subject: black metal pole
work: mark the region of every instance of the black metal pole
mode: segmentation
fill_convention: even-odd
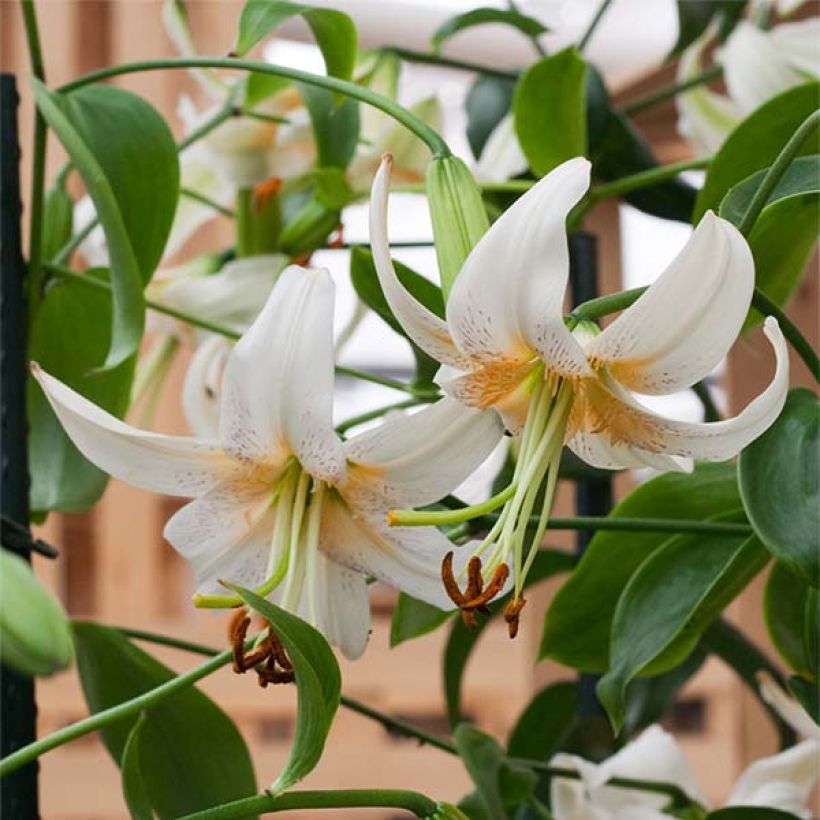
[[[19,169],[20,154],[17,125],[17,109],[19,100],[13,75],[3,73],[0,77],[0,344],[0,506],[3,517],[28,530],[29,526],[26,395],[26,332],[25,265],[22,253],[20,222],[22,214]],[[33,680],[3,666],[0,670],[0,753],[3,757],[34,740],[36,732],[36,710]],[[32,762],[0,781],[0,816],[5,820],[27,820],[38,817],[37,762]],[[23,548],[22,552],[30,561],[30,553]]]

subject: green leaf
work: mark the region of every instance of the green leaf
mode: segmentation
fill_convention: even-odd
[[[298,697],[295,735],[285,766],[268,790],[275,794],[281,793],[305,777],[319,761],[340,700],[341,676],[336,658],[322,635],[310,625],[250,591],[240,587],[230,586],[249,606],[270,623],[286,651],[295,672]]]
[[[85,184],[105,233],[110,260],[114,310],[110,349],[102,367],[113,368],[135,353],[142,337],[145,309],[143,288],[151,278],[162,255],[175,213],[179,188],[179,166],[176,145],[167,124],[149,104],[134,94],[112,86],[89,85],[67,94],[52,92],[35,79],[34,88],[37,107],[66,150]]]
[[[134,375],[135,355],[112,369],[100,369],[110,345],[112,304],[110,293],[77,282],[59,281],[49,286],[36,314],[30,336],[30,358],[45,370],[105,410],[121,418],[127,409]],[[76,513],[86,512],[104,492],[109,477],[83,457],[65,433],[39,386],[30,376],[26,385],[29,423],[30,505],[35,514],[54,510]],[[108,274],[104,271],[94,271],[100,278]]]
[[[453,611],[443,611],[425,602],[416,599],[403,592],[399,594],[397,603],[392,615],[390,634],[390,647],[394,647],[408,640],[422,636],[434,630],[444,623],[453,615]]]
[[[131,715],[100,730],[105,745],[118,765],[125,759],[128,766],[123,773],[131,802],[138,806],[149,805],[160,818],[174,818],[256,793],[256,783],[247,747],[231,719],[198,688],[190,687],[158,701],[139,715]],[[147,692],[175,677],[176,673],[134,645],[117,630],[87,622],[74,622],[73,629],[78,667],[85,697],[91,711],[95,713]],[[131,736],[139,722],[137,735]]]
[[[448,718],[454,728],[461,720],[461,686],[463,675],[477,641],[491,619],[500,614],[509,598],[509,594],[489,605],[491,615],[487,618],[479,621],[476,629],[470,630],[465,626],[460,618],[454,620],[445,650],[444,659],[444,684]],[[559,550],[549,549],[542,549],[536,557],[527,578],[525,588],[554,575],[571,570],[575,563],[575,558],[570,554]]]
[[[297,86],[311,117],[314,138],[316,143],[319,166],[346,168],[355,153],[358,141],[360,124],[358,102],[353,99],[346,99],[339,103],[334,98],[334,93],[327,90],[299,83]]]
[[[705,629],[762,568],[769,558],[756,537],[683,535],[675,537],[646,559],[629,582],[620,597],[612,624],[610,669],[597,685],[597,693],[616,730],[622,726],[625,712],[625,697],[627,684],[640,673],[649,674],[665,671],[682,662],[693,649]]]
[[[534,38],[548,31],[547,27],[535,18],[510,9],[504,9],[489,7],[480,7],[447,19],[436,31],[431,38],[432,48],[437,51],[445,41],[457,33],[475,26],[491,23],[503,24],[515,28],[527,37]]]
[[[467,119],[466,135],[474,157],[478,160],[490,135],[509,111],[511,107],[515,85],[514,81],[486,75],[480,75],[471,86],[466,98],[465,107]]]
[[[324,245],[328,237],[341,223],[341,214],[339,209],[327,206],[323,201],[323,195],[315,190],[305,198],[301,196],[292,198],[286,197],[282,202],[283,216],[286,220],[279,238],[279,249],[292,257],[311,252]],[[295,211],[290,206],[295,206]]]
[[[139,743],[142,729],[145,724],[145,717],[142,713],[128,735],[120,763],[123,795],[132,820],[153,820],[153,811],[141,767]]]
[[[460,756],[475,786],[487,816],[493,820],[501,820],[508,817],[507,809],[514,807],[530,795],[537,781],[537,777],[531,770],[508,763],[504,751],[493,738],[468,724],[462,723],[455,728],[454,740]]]
[[[440,364],[415,345],[393,314],[387,302],[377,276],[372,256],[368,249],[356,247],[351,250],[350,261],[350,274],[351,282],[359,298],[396,332],[408,340],[416,361],[416,382],[427,383],[432,382]],[[404,288],[425,307],[440,317],[444,317],[444,302],[440,287],[400,262],[393,260],[397,275]]]
[[[583,671],[601,673],[608,669],[609,643],[612,619],[622,590],[644,559],[669,540],[669,533],[600,531],[594,535],[578,566],[556,595],[546,614],[540,654]],[[692,474],[667,473],[650,480],[633,491],[612,510],[611,517],[644,517],[704,520],[716,515],[741,508],[734,465],[726,464],[698,464]]]
[[[561,749],[575,726],[578,713],[578,685],[576,681],[565,681],[548,685],[539,691],[520,715],[508,738],[507,752],[510,756],[536,760],[546,760]]]
[[[710,209],[717,211],[728,190],[758,171],[771,165],[783,147],[803,121],[816,110],[820,84],[814,81],[791,89],[773,98],[761,106],[735,128],[723,144],[710,165],[703,187],[699,192],[692,217],[693,224],[698,223],[706,211]],[[800,152],[801,155],[820,153],[820,135],[816,134],[812,139],[807,140]]]
[[[699,0],[699,2],[692,2],[692,0],[678,0],[677,4],[678,28],[678,38],[674,47],[669,56],[677,56],[703,34],[714,16],[719,12],[721,5],[721,0]]]
[[[820,689],[816,681],[810,681],[798,676],[791,676],[788,681],[788,686],[792,693],[814,722],[816,724],[820,725]]]
[[[812,586],[820,586],[820,552],[817,538],[820,527],[820,406],[814,394],[806,389],[794,389],[789,393],[784,409],[777,420],[768,430],[741,453],[738,468],[739,485],[744,507],[753,527],[771,553]]]
[[[349,16],[343,12],[279,0],[247,0],[241,12],[234,51],[237,56],[243,56],[256,44],[289,18],[300,14],[310,27],[323,56],[328,75],[350,80],[355,64],[357,49],[357,35],[355,26]]]
[[[46,260],[53,259],[71,237],[73,221],[73,203],[66,189],[63,181],[59,181],[46,192],[44,205],[42,247],[42,258]]]
[[[513,106],[516,132],[522,149],[535,175],[542,176],[566,160],[587,153],[586,92],[586,64],[575,48],[569,47],[532,65],[520,78],[514,97]]]
[[[797,816],[789,812],[767,807],[738,805],[711,812],[707,815],[708,820],[795,820]]]
[[[794,671],[801,675],[816,676],[817,670],[806,628],[810,621],[815,601],[815,596],[809,594],[813,588],[806,584],[802,577],[797,576],[781,562],[775,562],[766,584],[764,599],[764,613],[769,636],[782,657]]]

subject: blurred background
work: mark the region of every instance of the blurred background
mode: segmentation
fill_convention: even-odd
[[[56,562],[35,558],[36,570],[57,592],[71,616],[167,633],[216,646],[225,644],[228,615],[197,611],[189,603],[193,583],[183,560],[162,540],[162,527],[181,502],[151,495],[112,480],[102,502],[88,515],[51,514],[41,534],[61,550]],[[710,800],[721,802],[748,761],[777,749],[774,733],[760,709],[729,670],[710,659],[687,686],[663,724],[679,738]],[[107,64],[176,53],[162,28],[160,0],[46,0],[38,4],[48,82],[53,85]],[[417,788],[442,799],[458,799],[470,786],[459,760],[386,733],[376,724],[341,709],[322,761],[304,785],[308,788],[373,786]],[[395,593],[373,586],[374,631],[366,655],[356,663],[342,662],[344,693],[433,732],[447,732],[439,665],[447,630],[389,649],[389,626]],[[496,736],[505,737],[516,715],[545,682],[573,678],[574,672],[546,662],[533,667],[543,611],[560,578],[533,591],[518,640],[508,641],[503,623],[486,630],[465,677],[464,709],[469,718]],[[614,0],[587,50],[618,100],[637,98],[674,80],[675,65],[658,68],[677,36],[676,4],[664,0]],[[597,235],[601,293],[652,282],[689,237],[689,227],[649,217],[627,206],[603,203],[590,215],[589,228]],[[125,816],[117,769],[94,734],[44,756],[41,762],[42,811],[45,818],[107,820]],[[271,781],[287,755],[293,727],[294,694],[288,686],[262,690],[251,680],[224,671],[208,679],[202,687],[238,721],[252,751],[260,784]],[[471,6],[457,0],[320,0],[353,15],[364,48],[389,44],[427,51],[430,35],[444,19]],[[405,64],[401,81],[401,102],[410,103],[436,91],[444,108],[446,140],[468,161],[473,161],[464,134],[463,99],[475,75],[439,67]],[[755,333],[740,343],[711,379],[721,410],[736,412],[769,381],[772,356]],[[341,363],[394,378],[409,378],[413,364],[409,347],[374,316],[368,316],[344,350]],[[33,115],[23,25],[16,3],[0,0],[0,49],[3,71],[14,71],[19,78],[23,190],[28,190]],[[448,55],[498,67],[520,68],[536,59],[530,43],[508,29],[486,25],[457,36],[445,47]],[[188,0],[196,45],[202,54],[223,55],[229,50],[241,2],[232,0]],[[86,710],[74,671],[38,683],[39,731],[46,734],[85,715]],[[197,96],[197,86],[183,71],[119,77],[115,82],[148,98],[180,134],[176,110],[181,92]],[[550,50],[575,41],[597,7],[598,0],[535,0],[520,5],[543,16],[552,29],[546,42]],[[688,145],[677,136],[673,102],[658,105],[638,116],[637,124],[662,163],[690,158]],[[322,59],[299,22],[283,27],[282,38],[258,48],[259,55],[275,62],[321,72]],[[432,233],[423,196],[399,193],[392,198],[390,236],[395,241],[429,242]],[[337,411],[339,420],[396,398],[390,389],[340,378]],[[818,283],[816,259],[788,311],[811,341],[818,342]],[[312,263],[330,268],[339,293],[337,328],[355,309],[346,250],[316,252]],[[164,432],[186,432],[178,397],[186,358],[180,357],[164,389],[153,425]],[[760,602],[764,578],[759,578],[730,609],[730,614],[761,646],[768,647]],[[434,278],[436,260],[430,247],[397,249],[395,257]],[[700,419],[701,405],[689,394],[662,399],[662,409],[681,418]],[[345,241],[367,241],[365,204],[344,213]],[[231,242],[227,223],[194,238],[185,254]],[[469,498],[485,490],[504,453],[461,494]],[[193,664],[192,657],[153,649],[165,661],[179,669]],[[556,514],[573,514],[574,494],[564,487]],[[620,475],[615,485],[618,496],[646,476]],[[52,173],[63,160],[58,144],[49,143],[48,166]],[[573,547],[573,533],[553,533],[549,544]],[[801,363],[793,359],[793,383],[811,383]],[[322,816],[390,816],[358,809],[352,813],[322,812]]]

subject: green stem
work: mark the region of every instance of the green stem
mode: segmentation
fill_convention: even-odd
[[[579,52],[583,53],[590,41],[610,4],[613,0],[602,0],[599,5],[597,10],[584,34],[578,43],[577,48]]]
[[[403,809],[421,818],[433,816],[437,805],[429,798],[417,792],[391,789],[352,789],[325,791],[298,791],[277,795],[266,793],[224,804],[185,816],[182,820],[230,820],[234,818],[245,818],[261,814],[304,809],[362,808],[367,807]]]
[[[425,143],[436,157],[445,157],[451,154],[449,147],[443,138],[421,119],[394,101],[363,86],[331,76],[317,75],[292,68],[260,61],[232,58],[194,57],[183,57],[133,62],[104,68],[82,76],[60,87],[59,91],[64,93],[104,79],[125,74],[166,69],[181,69],[197,67],[235,69],[281,77],[341,93],[377,108],[403,125]]]
[[[47,130],[45,121],[38,108],[35,114],[35,121],[32,157],[32,180],[31,184],[28,277],[27,291],[30,316],[35,311],[40,301],[42,287],[42,242],[45,184],[45,168],[47,141]],[[32,74],[37,79],[45,83],[45,73],[35,8],[33,0],[22,0],[21,4]]]
[[[774,162],[769,168],[748,206],[738,229],[747,239],[770,196],[800,150],[805,142],[812,134],[820,123],[820,110],[816,110],[804,120],[781,150]]]
[[[400,391],[405,392],[417,397],[431,399],[438,396],[438,392],[427,388],[420,388],[392,379],[371,374],[344,366],[336,365],[336,374],[364,380]]]
[[[60,265],[68,263],[72,255],[82,243],[99,224],[99,220],[96,217],[89,222],[77,233],[73,235],[57,253],[52,260],[53,264]]]
[[[185,673],[176,677],[157,687],[129,700],[91,715],[84,719],[65,727],[14,752],[0,761],[0,777],[7,775],[51,750],[110,724],[137,713],[164,698],[190,686],[197,681],[216,671],[230,662],[232,658],[232,650],[227,650],[214,656],[204,663]]]
[[[196,201],[211,208],[221,214],[232,219],[236,217],[235,211],[196,191],[185,187],[180,188],[180,195],[192,200]]]
[[[721,76],[723,70],[721,66],[714,66],[686,80],[673,83],[627,103],[621,106],[620,111],[626,115],[632,115],[651,107],[660,102],[690,89],[709,82]]]
[[[350,429],[367,422],[381,417],[392,410],[399,410],[417,406],[421,401],[416,398],[411,398],[403,401],[382,406],[350,418],[336,426],[336,432],[340,434],[345,434]]]
[[[578,516],[565,518],[551,518],[548,523],[548,530],[595,531],[600,530],[638,532],[652,532],[750,535],[753,531],[750,525],[739,523],[701,521],[681,519],[609,517],[601,516]],[[498,513],[490,513],[475,521],[483,525],[497,519]],[[538,516],[532,516],[530,524],[534,526],[540,521]]]
[[[459,70],[474,72],[513,81],[518,80],[519,72],[510,70],[500,69],[467,61],[455,59],[432,53],[416,51],[395,46],[385,46],[380,50],[394,55],[405,61],[438,66]]]
[[[226,105],[222,107],[211,117],[177,143],[178,152],[182,152],[187,148],[207,135],[221,124],[237,114],[230,100]]]
[[[480,503],[448,510],[420,510],[410,509],[402,510],[392,509],[388,511],[388,523],[392,526],[436,526],[458,524],[487,515],[510,499],[515,493],[517,489],[517,484],[513,482],[496,495]]]

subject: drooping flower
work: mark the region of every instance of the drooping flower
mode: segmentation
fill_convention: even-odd
[[[484,559],[485,578],[511,563],[516,592],[506,612],[514,635],[524,579],[547,525],[563,444],[596,468],[686,469],[690,459],[721,460],[731,458],[766,429],[780,413],[789,386],[786,343],[774,318],[767,318],[764,329],[776,352],[776,372],[768,388],[735,418],[710,424],[687,423],[658,416],[640,404],[631,393],[668,394],[690,386],[708,374],[723,358],[741,329],[754,289],[754,264],[746,242],[732,225],[708,212],[683,250],[645,294],[601,333],[594,323],[583,322],[570,331],[562,314],[568,274],[566,217],[589,185],[589,164],[583,157],[570,160],[549,173],[499,218],[470,253],[452,289],[444,321],[428,311],[403,289],[392,266],[386,232],[390,162],[387,157],[373,185],[370,231],[375,264],[388,304],[417,345],[443,364],[436,379],[446,393],[470,407],[498,410],[510,432],[520,435],[520,449],[512,484],[481,509],[504,505],[498,520],[474,553]],[[445,519],[437,514],[392,512],[392,522],[434,523]],[[525,550],[527,527],[532,513],[538,513],[541,524]],[[547,480],[542,508],[534,510],[540,486]]]
[[[389,420],[382,426],[343,443],[332,427],[333,363],[333,283],[327,271],[289,267],[283,272],[261,314],[228,356],[222,381],[218,439],[168,436],[135,429],[108,414],[32,364],[34,373],[67,433],[81,452],[105,472],[146,490],[193,498],[166,523],[165,537],[193,566],[199,592],[194,601],[202,607],[237,606],[240,600],[220,589],[220,579],[250,587],[315,625],[350,658],[361,655],[368,635],[369,609],[365,575],[372,576],[441,608],[449,604],[438,580],[436,565],[451,543],[435,528],[392,530],[386,525],[386,510],[394,505],[429,504],[447,494],[478,466],[500,438],[498,421],[447,398],[415,415]]]
[[[723,67],[727,93],[722,95],[702,84],[676,96],[679,117],[678,129],[701,153],[710,154],[719,149],[730,132],[749,114],[771,98],[793,87],[820,77],[820,19],[812,18],[802,21],[782,23],[764,31],[745,19],[738,24],[723,46],[715,55],[717,63]],[[701,73],[703,54],[713,39],[715,31],[711,28],[682,53],[677,77],[683,83]]]
[[[553,778],[551,788],[551,809],[555,820],[662,820],[670,815],[663,809],[669,805],[669,797],[655,792],[604,785],[614,777],[654,781],[678,786],[689,798],[702,805],[706,804],[686,759],[673,737],[657,725],[653,725],[618,752],[598,765],[575,755],[560,753],[550,760],[552,766],[576,769],[581,779]],[[818,743],[805,741],[778,754],[755,761],[740,775],[726,806],[753,806],[777,809],[802,817],[810,816],[805,804],[818,775]]]

